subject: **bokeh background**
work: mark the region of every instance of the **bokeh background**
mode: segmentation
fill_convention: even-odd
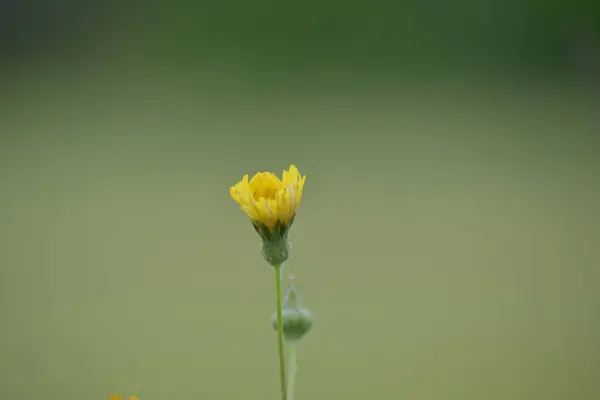
[[[188,399],[278,399],[275,335],[268,322],[274,308],[273,275],[260,256],[259,239],[227,192],[244,173],[282,169],[294,162],[308,176],[304,198],[292,232],[293,253],[285,272],[295,273],[302,296],[317,318],[315,329],[300,345],[297,399],[591,400],[600,398],[600,271],[600,7],[592,1],[486,0],[371,2],[327,0],[284,3],[264,0],[75,2],[2,0],[0,8],[0,399],[107,399],[110,394],[137,395],[141,400]]]

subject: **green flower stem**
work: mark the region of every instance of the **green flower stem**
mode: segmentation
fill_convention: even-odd
[[[281,391],[281,400],[287,400],[286,381],[284,346],[283,319],[282,284],[281,280],[282,272],[281,263],[280,265],[274,266],[276,291],[276,302],[277,334],[279,358],[280,379]]]
[[[297,369],[297,344],[294,342],[289,342],[288,361],[288,369],[287,392],[287,400],[294,400],[295,396],[295,381]]]

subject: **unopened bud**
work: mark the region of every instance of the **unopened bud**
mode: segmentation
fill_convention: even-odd
[[[305,307],[301,303],[296,287],[292,282],[287,288],[284,295],[283,304],[283,310],[282,314],[283,320],[283,331],[285,339],[290,342],[295,342],[301,339],[304,335],[310,331],[314,323],[314,319],[310,311]],[[277,316],[275,313],[271,319],[273,328],[277,330],[278,329],[277,320]]]

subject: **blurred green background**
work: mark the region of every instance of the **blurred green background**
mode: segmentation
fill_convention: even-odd
[[[228,193],[228,188],[246,173],[281,170],[293,162],[308,176],[303,201],[292,232],[293,252],[285,271],[296,274],[302,295],[317,318],[315,328],[300,345],[297,399],[506,399],[583,400],[600,398],[600,292],[600,230],[599,7],[591,2],[541,1],[370,2],[306,1],[299,3],[230,0],[219,2],[54,2],[2,2],[0,102],[0,399],[107,399],[110,394],[137,395],[141,400],[182,399],[278,399],[276,339],[268,321],[274,309],[273,275],[260,256],[259,239]]]

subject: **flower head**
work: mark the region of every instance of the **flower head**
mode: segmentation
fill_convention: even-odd
[[[291,225],[302,196],[302,192],[306,177],[301,177],[299,171],[295,165],[290,165],[289,170],[283,170],[282,179],[270,172],[262,172],[255,174],[249,181],[249,176],[245,175],[240,182],[230,188],[230,195],[253,222],[264,226],[273,232],[279,224],[287,227]]]
[[[263,242],[263,256],[273,266],[280,265],[289,257],[289,245],[287,241],[287,234],[294,220],[298,206],[301,200],[303,188],[306,177],[301,175],[295,165],[290,165],[289,170],[284,170],[281,179],[272,172],[262,172],[255,174],[250,180],[248,175],[244,176],[240,182],[230,188],[230,195],[240,206],[242,210],[251,220],[255,229],[261,237]]]

